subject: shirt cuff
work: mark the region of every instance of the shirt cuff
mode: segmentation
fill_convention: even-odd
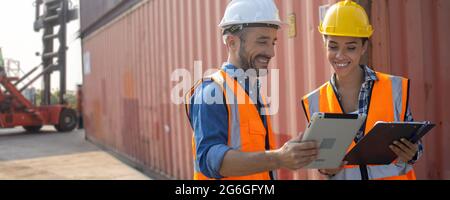
[[[412,159],[413,160],[408,161],[408,164],[412,165],[416,163],[419,158],[419,150]]]
[[[413,160],[408,161],[408,164],[412,165],[415,164],[422,154],[423,152],[423,146],[421,142],[419,142],[419,148],[415,155],[412,159]]]
[[[220,145],[215,145],[210,148],[207,154],[207,160],[206,165],[207,163],[207,169],[209,173],[212,177],[211,178],[219,179],[224,177],[220,175],[220,171],[225,154],[231,149],[230,147],[222,144],[218,144]]]

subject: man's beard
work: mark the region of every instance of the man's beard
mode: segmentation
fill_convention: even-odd
[[[246,70],[247,75],[256,77],[265,76],[268,74],[268,69],[258,69],[255,64],[257,58],[262,57],[266,58],[270,60],[270,57],[263,55],[258,55],[254,57],[254,59],[249,58],[249,57],[245,50],[244,45],[242,45],[239,52],[239,56],[241,67],[245,72]]]
[[[247,55],[243,44],[242,44],[239,51],[239,56],[241,67],[243,70],[254,69],[257,67],[253,65],[255,64],[251,62],[249,58],[248,60],[248,55]]]

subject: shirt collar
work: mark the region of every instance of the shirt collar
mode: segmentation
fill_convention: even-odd
[[[378,79],[376,73],[376,72],[366,65],[360,65],[360,66],[364,71],[364,82],[367,83],[371,81],[378,81]],[[335,72],[332,76],[331,81],[330,81],[333,86],[336,87],[336,75]]]
[[[240,84],[244,86],[244,88],[248,88],[246,87],[249,86],[252,88],[255,87],[260,88],[261,86],[259,81],[257,78],[256,84],[254,84],[250,86],[249,81],[248,83],[249,78],[245,72],[245,70],[238,68],[232,64],[227,62],[223,64],[221,69],[226,72],[229,76],[237,80]]]
[[[378,79],[376,73],[376,72],[366,65],[361,66],[363,67],[365,74],[365,82],[372,81],[378,81]]]
[[[230,63],[224,63],[222,66],[222,70],[226,72],[227,74],[233,78],[242,80],[247,79],[247,77],[244,70],[240,69],[237,68],[237,67]]]

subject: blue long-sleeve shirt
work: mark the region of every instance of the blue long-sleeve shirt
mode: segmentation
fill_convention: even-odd
[[[211,178],[225,178],[220,175],[220,170],[224,156],[232,148],[228,146],[228,112],[227,108],[221,87],[216,83],[211,80],[205,80],[194,92],[194,94],[190,100],[190,113],[191,125],[195,132],[194,137],[196,145],[196,158],[194,162],[194,167],[204,175]],[[235,66],[226,63],[221,68],[229,75],[237,80],[254,102],[258,102],[255,97],[259,99],[259,94],[258,84],[251,86],[248,79],[244,79],[245,74],[240,73]],[[264,126],[267,128],[265,116],[261,116]]]

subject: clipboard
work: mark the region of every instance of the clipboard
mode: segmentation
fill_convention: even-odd
[[[433,128],[436,126],[428,121],[426,122],[394,122],[390,123],[386,122],[377,122],[372,130],[356,144],[356,146],[345,156],[344,160],[348,162],[349,165],[364,165],[373,164],[386,165],[392,163],[397,158],[396,154],[388,147],[394,142],[406,137],[411,143],[416,143]]]
[[[308,126],[303,136],[302,141],[309,141],[313,140],[317,142],[319,146],[319,151],[317,159],[305,167],[311,169],[325,169],[336,168],[340,166],[345,155],[355,136],[361,127],[366,118],[366,114],[342,114],[320,113],[314,113]]]

